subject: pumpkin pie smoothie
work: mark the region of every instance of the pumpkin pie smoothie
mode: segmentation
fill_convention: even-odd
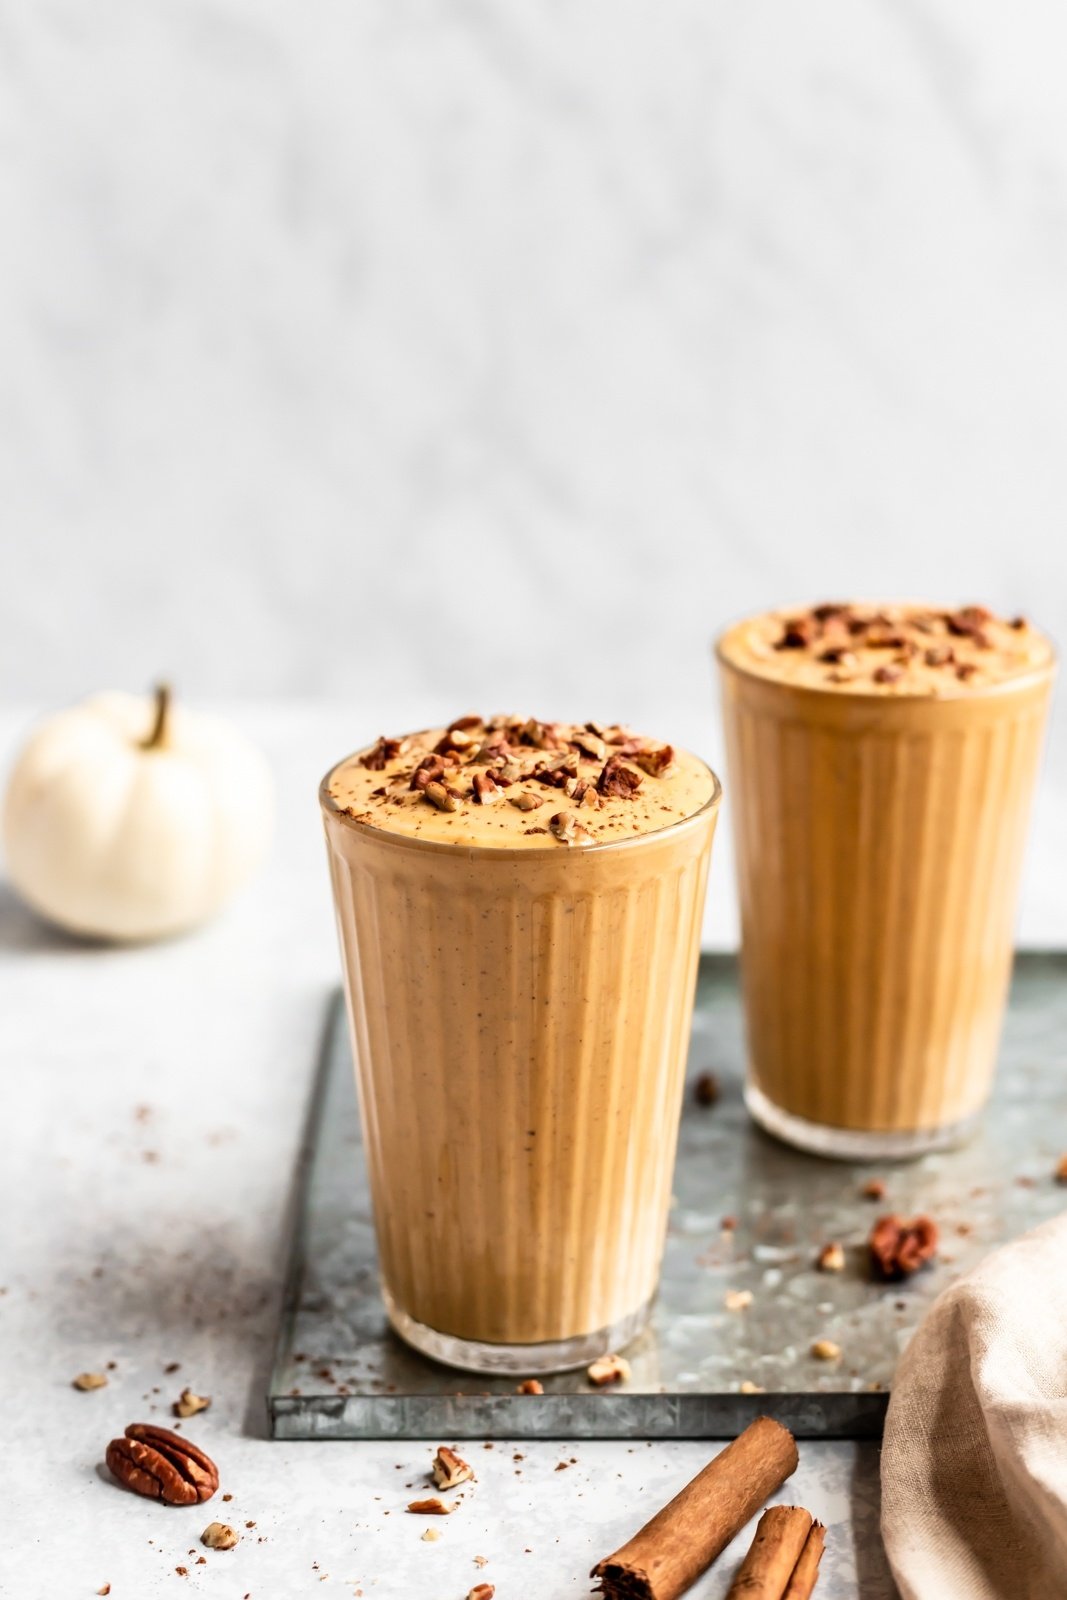
[[[402,738],[381,738],[328,773],[321,790],[376,1222],[383,1294],[393,1326],[416,1348],[451,1364],[484,1371],[533,1373],[582,1364],[624,1343],[644,1325],[655,1290],[665,1232],[692,1008],[706,878],[720,792],[716,777],[696,757],[620,728],[472,716]]]
[[[734,626],[719,641],[742,916],[742,962],[749,1051],[748,1108],[769,1131],[814,1152],[860,1158],[912,1154],[957,1141],[969,1130],[990,1092],[1010,971],[1019,876],[1054,669],[1054,654],[1046,638],[1022,619],[1001,620],[979,605],[952,611],[921,605],[823,604],[809,610],[765,613]]]

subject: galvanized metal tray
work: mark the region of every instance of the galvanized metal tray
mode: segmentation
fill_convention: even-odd
[[[905,1164],[871,1167],[820,1160],[779,1145],[752,1126],[741,1101],[743,1046],[735,961],[727,956],[702,957],[688,1072],[715,1071],[722,1088],[711,1108],[686,1095],[660,1297],[651,1327],[627,1351],[633,1378],[623,1389],[593,1390],[581,1372],[545,1379],[543,1396],[520,1396],[511,1381],[483,1379],[437,1366],[410,1351],[388,1329],[378,1293],[373,1230],[346,1026],[339,995],[331,1000],[297,1187],[297,1224],[268,1406],[275,1438],[464,1437],[732,1437],[759,1411],[775,1415],[802,1437],[878,1437],[897,1358],[918,1320],[937,1292],[994,1247],[1061,1210],[1067,1197],[1054,1180],[1055,1163],[1067,1146],[1067,953],[1018,956],[995,1096],[982,1129],[967,1147]],[[933,1215],[943,1236],[939,1260],[901,1286],[871,1283],[865,1241],[876,1214],[889,1210]],[[816,1270],[817,1252],[832,1239],[844,1245],[847,1268],[838,1275]],[[817,1339],[840,1346],[840,1358],[826,1364],[810,1354]],[[863,1198],[861,1186],[877,1176],[887,1188],[881,1204]],[[737,1307],[736,1290],[752,1295],[741,1309]]]

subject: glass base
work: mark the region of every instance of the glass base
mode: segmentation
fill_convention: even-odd
[[[474,1341],[439,1332],[419,1322],[397,1306],[383,1285],[382,1293],[390,1323],[396,1332],[417,1351],[447,1366],[490,1376],[529,1377],[570,1370],[587,1365],[601,1356],[621,1350],[640,1333],[647,1323],[653,1303],[651,1298],[635,1311],[614,1324],[590,1333],[566,1339],[528,1344],[508,1344]]]
[[[911,1131],[862,1131],[812,1122],[781,1110],[755,1086],[747,1084],[744,1093],[745,1103],[754,1120],[771,1135],[806,1152],[839,1160],[862,1161],[914,1158],[930,1152],[951,1148],[963,1143],[973,1134],[980,1120],[980,1111],[964,1119],[932,1129]]]

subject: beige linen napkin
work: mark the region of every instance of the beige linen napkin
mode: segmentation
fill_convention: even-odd
[[[905,1600],[1043,1600],[1067,1595],[1067,1213],[998,1250],[937,1299],[902,1357],[888,1411],[882,1460],[882,1531],[891,1567]]]

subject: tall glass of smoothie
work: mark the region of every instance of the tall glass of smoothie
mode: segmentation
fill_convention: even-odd
[[[378,1242],[383,1296],[392,1325],[410,1344],[439,1360],[476,1371],[530,1374],[580,1365],[625,1344],[645,1324],[656,1288],[665,1233],[696,975],[705,884],[720,794],[717,778],[694,756],[622,729],[473,716],[403,738],[383,738],[330,771],[321,788]]]
[[[978,605],[951,612],[919,605],[824,604],[807,611],[766,613],[732,627],[719,642],[742,917],[742,969],[749,1052],[748,1106],[765,1129],[811,1152],[861,1159],[915,1154],[963,1139],[977,1118],[990,1092],[1009,978],[1020,869],[1054,669],[1050,643],[1022,619],[1003,622]]]

